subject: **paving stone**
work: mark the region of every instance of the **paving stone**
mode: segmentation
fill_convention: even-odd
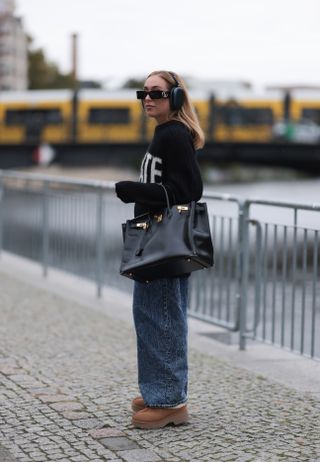
[[[100,428],[102,429],[97,429],[91,430],[88,432],[92,437],[96,439],[112,437],[124,436],[124,433],[121,431],[115,428]]]
[[[70,401],[72,398],[70,396],[64,395],[56,395],[40,394],[36,396],[43,402],[46,403],[55,403],[65,401]]]
[[[90,429],[100,427],[102,424],[102,422],[97,419],[93,418],[90,418],[86,419],[74,420],[74,425],[75,425],[83,429]]]
[[[56,403],[50,404],[50,407],[57,411],[72,411],[79,410],[83,409],[83,405],[81,403],[77,402],[59,402],[61,403]]]
[[[96,458],[94,459],[90,459],[91,462],[103,462],[107,459],[103,458],[105,459],[102,459],[98,458],[100,459]],[[120,459],[117,461],[122,462]]]
[[[27,388],[34,386],[42,386],[43,384],[27,374],[15,374],[10,376],[10,379],[19,384],[22,384]]]
[[[144,449],[132,449],[134,450],[119,451],[118,454],[121,458],[127,462],[150,462],[159,461],[161,460],[159,456],[152,452],[152,451]]]
[[[3,462],[18,462],[16,458],[15,458],[13,454],[12,454],[0,445],[0,461]]]
[[[90,413],[85,411],[78,412],[76,411],[65,411],[64,413],[63,411],[63,415],[66,419],[75,420],[80,420],[84,419],[89,418],[91,417]]]
[[[82,455],[77,455],[79,456],[75,456],[70,458],[70,462],[84,462],[89,460],[88,458]]]
[[[18,375],[24,372],[26,372],[21,369],[17,368],[7,365],[9,366],[4,365],[0,365],[0,372],[5,375]]]
[[[109,437],[107,438],[103,438],[99,440],[99,442],[109,449],[112,450],[118,451],[119,450],[130,449],[134,449],[139,448],[138,444],[132,440],[129,439],[125,437]]]
[[[30,452],[28,455],[33,458],[44,456],[43,452],[37,451],[33,452]]]

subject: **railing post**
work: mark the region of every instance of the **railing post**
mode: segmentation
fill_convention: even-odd
[[[240,350],[245,350],[246,344],[246,333],[247,311],[247,302],[248,280],[248,266],[249,254],[248,256],[249,248],[248,244],[249,222],[249,208],[250,204],[248,201],[244,201],[240,206],[239,211],[239,243],[240,247],[239,262],[240,271],[239,304],[239,314],[240,318],[239,327],[239,346]]]
[[[102,187],[98,187],[97,198],[97,204],[96,227],[96,275],[97,293],[97,297],[101,298],[102,293],[103,279],[102,274],[103,276],[103,223],[104,219],[103,198],[103,191]]]
[[[49,186],[48,181],[45,180],[43,183],[43,190],[42,213],[42,232],[43,230],[42,239],[42,257],[43,277],[47,277],[48,272],[49,258]]]
[[[254,292],[255,296],[254,305],[254,311],[253,334],[255,338],[257,327],[260,321],[260,316],[261,294],[261,286],[262,276],[261,271],[262,249],[262,228],[260,222],[256,220],[251,220],[248,222],[256,227],[256,237],[255,260],[255,287]]]
[[[1,174],[0,179],[0,258],[3,248],[3,203],[4,205],[3,198],[4,191],[3,184],[3,179]]]

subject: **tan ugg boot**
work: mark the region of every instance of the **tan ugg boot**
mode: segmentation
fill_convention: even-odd
[[[142,397],[140,395],[132,400],[131,407],[134,412],[137,412],[142,410],[146,408],[146,406]]]
[[[180,425],[188,422],[189,418],[187,404],[179,408],[152,408],[148,407],[135,413],[132,418],[132,423],[134,427],[146,429],[154,429],[161,428],[169,424]]]

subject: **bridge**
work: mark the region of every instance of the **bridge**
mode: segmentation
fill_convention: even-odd
[[[222,165],[234,163],[250,166],[263,166],[288,167],[316,173],[320,173],[320,144],[280,143],[241,143],[207,142],[205,147],[199,154],[199,163],[203,162]],[[54,162],[64,165],[124,165],[137,164],[148,147],[146,142],[135,143],[69,144],[52,144],[56,154]],[[22,144],[18,145],[0,144],[0,168],[6,169],[32,165],[34,161],[34,153],[37,147],[33,144]]]

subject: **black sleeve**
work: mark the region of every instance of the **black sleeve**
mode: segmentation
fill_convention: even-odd
[[[162,207],[166,205],[166,198],[165,193],[163,188],[160,184],[152,183],[145,183],[130,181],[119,181],[115,186],[117,196],[125,203],[129,203],[134,202],[153,207]],[[170,195],[169,190],[168,193]],[[172,199],[171,197],[170,203]]]

